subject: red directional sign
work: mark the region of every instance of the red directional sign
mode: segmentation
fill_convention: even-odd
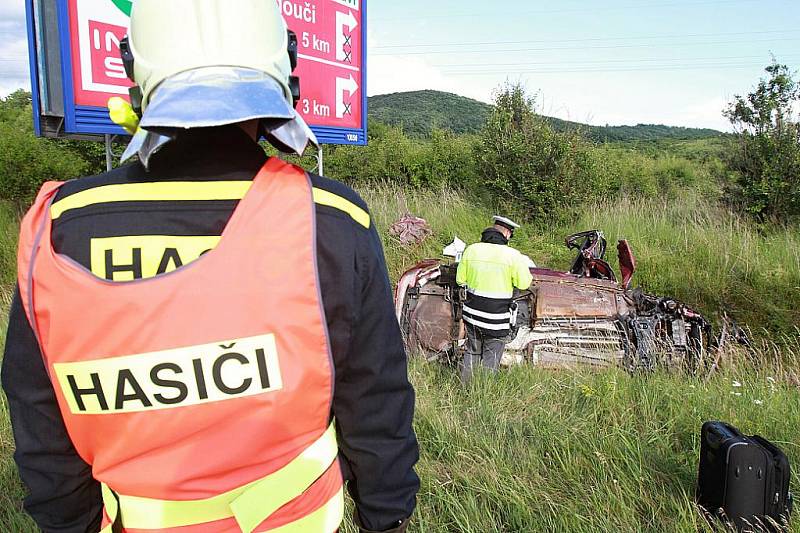
[[[32,68],[36,86],[46,87],[55,81],[63,86],[65,133],[116,133],[115,126],[103,118],[103,109],[110,96],[126,96],[130,83],[127,79],[119,55],[119,42],[127,31],[131,7],[135,0],[66,0],[58,3],[57,20],[42,19],[46,11],[33,6],[46,0],[27,0],[29,12],[29,32],[32,44]],[[366,144],[365,47],[366,0],[275,0],[289,28],[297,34],[299,47],[299,62],[295,74],[300,77],[302,97],[296,108],[324,143]],[[61,42],[60,57],[63,67],[55,70],[66,74],[62,79],[54,80],[48,79],[53,68],[42,64],[41,58],[49,59],[53,54],[39,48],[44,30],[54,23],[58,25]],[[48,102],[38,102],[44,116]]]
[[[297,73],[301,80],[302,97],[298,109],[308,123],[322,126],[358,128],[362,122],[362,71],[363,67],[362,44],[362,12],[359,1],[353,0],[320,0],[313,2],[294,0],[277,0],[289,28],[297,34],[299,45],[299,63]]]

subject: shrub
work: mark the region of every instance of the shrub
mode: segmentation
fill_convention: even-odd
[[[92,165],[76,152],[77,146],[70,148],[62,141],[35,138],[32,129],[30,93],[18,91],[0,100],[0,199],[12,201],[20,204],[30,202],[44,181],[71,179],[82,175],[91,169]]]
[[[344,146],[326,147],[325,174],[354,183],[361,182],[383,182],[388,180],[416,187],[437,187],[447,184],[459,185],[474,182],[475,168],[473,153],[474,139],[469,136],[458,136],[448,131],[436,129],[432,131],[430,138],[424,140],[408,138],[400,126],[389,126],[373,121],[370,125],[368,146],[364,147]]]
[[[749,212],[761,218],[771,218],[786,220],[800,217],[800,122],[795,114],[795,107],[800,101],[800,85],[793,79],[789,68],[774,61],[766,70],[770,78],[761,80],[753,91],[745,97],[736,96],[725,113],[739,132],[738,142],[729,159],[730,166],[739,176],[737,186],[733,191],[734,198]]]
[[[524,89],[518,85],[505,87],[496,96],[495,107],[482,132],[476,152],[481,186],[486,187],[502,202],[521,206],[533,218],[546,219],[556,217],[566,209],[570,209],[583,193],[589,191],[596,180],[597,162],[593,159],[591,150],[580,131],[556,132],[549,123],[534,112],[534,100],[526,95]]]

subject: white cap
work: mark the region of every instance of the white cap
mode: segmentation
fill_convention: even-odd
[[[506,217],[500,216],[493,216],[493,220],[495,224],[505,227],[512,231],[520,228],[521,226],[513,221]]]

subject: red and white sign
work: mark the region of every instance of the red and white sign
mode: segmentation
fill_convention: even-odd
[[[334,127],[359,128],[362,123],[362,89],[361,85],[362,57],[362,14],[357,0],[321,0],[314,2],[305,2],[298,0],[277,0],[289,28],[297,34],[299,45],[299,61],[297,73],[301,81],[301,100],[297,108],[309,124]]]
[[[69,0],[69,11],[72,54],[73,90],[76,105],[105,107],[109,98],[113,96],[126,96],[131,83],[127,78],[120,55],[119,42],[126,35],[129,24],[129,17],[110,0]]]
[[[362,95],[363,42],[361,0],[276,0],[289,28],[297,34],[299,43],[299,63],[295,74],[300,77],[302,97],[296,108],[309,125],[357,129],[362,127]],[[125,0],[68,0],[72,53],[74,101],[76,105],[104,107],[111,96],[125,96],[131,84],[125,74],[119,51],[119,41],[125,36],[130,20],[123,7]]]

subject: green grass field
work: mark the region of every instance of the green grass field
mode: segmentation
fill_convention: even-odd
[[[704,420],[723,418],[749,433],[760,433],[783,447],[797,469],[800,465],[800,344],[796,328],[800,323],[800,237],[795,229],[758,230],[729,213],[690,196],[672,204],[653,202],[621,202],[587,207],[574,225],[522,230],[516,245],[539,263],[564,269],[570,256],[560,243],[568,232],[594,227],[605,230],[610,241],[623,237],[630,239],[639,258],[639,282],[649,289],[681,297],[713,316],[725,311],[759,331],[757,353],[746,358],[731,356],[725,369],[706,380],[665,372],[632,376],[622,372],[556,372],[522,367],[493,377],[481,376],[464,389],[451,369],[411,358],[410,374],[418,393],[416,425],[421,448],[419,505],[412,532],[687,532],[708,530],[692,501],[699,449],[699,428]],[[436,257],[455,234],[469,242],[475,240],[492,214],[489,209],[475,207],[467,197],[451,191],[407,191],[389,185],[363,190],[383,235],[392,279],[421,257]],[[0,398],[0,533],[36,531],[21,511],[22,491],[12,461],[13,444],[4,404]],[[6,313],[14,280],[16,212],[0,205],[0,339],[4,342]],[[384,234],[388,224],[407,211],[428,218],[435,235],[419,247],[404,248]],[[795,520],[792,531],[800,533],[800,521]],[[356,531],[348,521],[342,530]],[[796,475],[793,490],[800,493]]]
[[[589,204],[582,209],[574,221],[549,226],[525,227],[518,231],[512,244],[541,265],[558,269],[567,269],[575,255],[563,245],[566,235],[589,229],[603,229],[609,242],[608,259],[616,269],[616,241],[628,238],[637,258],[638,270],[633,282],[650,292],[667,295],[683,300],[717,321],[724,314],[751,328],[757,336],[768,332],[773,340],[780,341],[785,337],[796,338],[800,333],[800,233],[796,227],[758,227],[737,215],[715,205],[695,191],[689,189],[676,198],[643,200],[627,199]],[[463,195],[449,190],[408,191],[391,183],[362,190],[382,232],[390,274],[393,280],[422,257],[440,257],[442,248],[456,236],[469,243],[478,240],[481,232],[490,222],[494,212]],[[433,236],[419,246],[407,247],[387,235],[385,228],[407,212],[426,218],[433,230]],[[496,206],[495,211],[516,213],[516,206]]]

